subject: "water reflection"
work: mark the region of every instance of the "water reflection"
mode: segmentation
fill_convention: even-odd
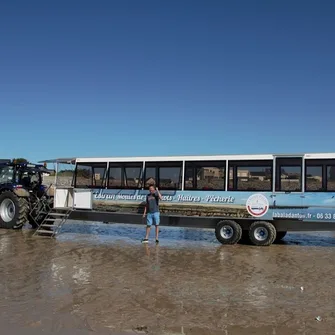
[[[72,278],[76,284],[88,284],[90,281],[90,274],[91,274],[89,266],[81,266],[74,265],[73,268],[73,273]]]
[[[70,221],[62,227],[62,231],[58,238],[65,240],[78,239],[80,235],[89,235],[91,241],[95,240],[100,243],[106,243],[119,240],[137,243],[142,239],[144,235],[145,227],[140,225],[122,224],[107,224],[87,222],[80,223],[75,221]],[[179,247],[185,245],[189,246],[196,243],[198,247],[207,247],[210,245],[222,246],[215,238],[214,230],[210,229],[183,228],[167,227],[160,227],[160,238],[161,244],[172,246],[176,245]],[[288,233],[283,241],[277,243],[277,245],[286,245],[324,246],[326,247],[335,246],[335,232],[305,232],[301,233]],[[151,239],[154,240],[154,232],[151,232]]]
[[[113,224],[91,223],[86,223],[80,224],[71,222],[63,226],[62,233],[58,238],[65,239],[70,239],[74,237],[74,234],[89,235],[91,239],[94,238],[100,242],[114,241],[122,239],[123,240],[133,241],[138,243],[143,238],[145,231],[145,227],[143,226],[126,224]],[[217,243],[213,230],[206,230],[191,228],[182,228],[160,227],[160,242],[164,244],[167,239],[170,242],[176,242],[180,243],[181,241],[192,242],[196,242],[200,245],[205,245],[209,243],[219,244]],[[153,242],[154,240],[154,233],[152,230],[150,237]]]

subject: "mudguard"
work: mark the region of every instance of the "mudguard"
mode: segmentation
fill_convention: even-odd
[[[30,197],[30,195],[29,191],[25,190],[27,189],[19,188],[15,188],[17,189],[13,189],[13,193],[14,193],[19,197]]]

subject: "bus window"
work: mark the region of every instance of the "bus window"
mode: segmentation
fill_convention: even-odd
[[[157,185],[158,183],[158,181],[157,170],[155,166],[150,166],[152,167],[146,166],[145,173],[145,188],[147,188],[151,185]]]
[[[108,188],[119,189],[140,189],[142,186],[142,180],[143,162],[125,162],[127,163],[119,162],[111,162],[109,165],[109,171]]]
[[[128,163],[124,164],[123,168],[123,172],[124,178],[123,176],[124,183],[123,183],[125,188],[132,189],[140,189],[142,186],[143,163],[141,162],[139,163]]]
[[[115,188],[117,189],[122,188],[122,169],[121,164],[115,163],[110,163],[109,166],[108,184],[108,188]]]
[[[164,189],[168,189],[181,190],[182,170],[182,166],[172,166],[168,167],[159,167],[159,188]]]
[[[182,170],[183,162],[146,162],[145,177],[145,188],[149,187],[149,185],[153,184],[157,186],[163,190],[182,190]]]
[[[283,157],[281,158],[276,158],[276,191],[283,192],[302,192],[302,158]]]
[[[327,191],[330,191],[334,192],[335,190],[335,165],[329,166],[328,164],[327,169]]]
[[[195,170],[193,166],[188,164],[188,162],[186,162],[185,165],[185,175],[184,179],[185,179],[184,185],[184,189],[187,190],[191,190],[196,189],[196,183]]]
[[[77,163],[75,174],[75,188],[87,188],[85,187],[95,188],[93,187],[99,188],[104,187],[105,183],[106,173],[107,167],[107,163]]]
[[[312,161],[313,160],[309,161],[305,161],[306,166],[305,181],[305,190],[308,192],[322,191],[323,189],[323,166],[321,165],[313,165],[316,164]]]
[[[335,159],[305,159],[305,191],[310,192],[316,192],[320,191],[324,192],[328,191],[329,192],[335,192]]]
[[[262,191],[264,192],[272,190],[272,179],[273,161],[266,161],[256,160],[254,161],[233,161],[229,162],[229,190],[238,191]]]
[[[194,162],[185,162],[185,181],[184,190],[225,190],[225,171],[226,161],[210,161],[206,162],[202,161],[198,161]]]

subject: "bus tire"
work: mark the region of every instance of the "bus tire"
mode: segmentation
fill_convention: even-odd
[[[215,234],[218,241],[223,244],[234,244],[238,243],[241,238],[242,234],[242,229],[240,225],[234,221],[232,220],[221,220],[217,225],[215,229]]]
[[[280,241],[286,236],[287,232],[285,231],[277,231],[276,236],[275,242],[279,242]]]
[[[276,230],[273,224],[269,222],[265,221],[256,221],[251,224],[249,231],[249,237],[252,244],[259,246],[268,246],[272,244],[275,240],[276,238]]]

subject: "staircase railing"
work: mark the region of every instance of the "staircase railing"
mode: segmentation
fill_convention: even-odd
[[[52,206],[50,202],[50,199],[48,195],[48,192],[53,185],[54,184],[50,184],[47,188],[43,190],[43,194],[39,197],[36,193],[31,192],[31,196],[34,196],[35,198],[34,206],[31,209],[29,213],[30,218],[29,219],[34,221],[34,222],[38,227],[40,225],[41,221],[39,219],[41,215],[45,218],[48,213],[52,210]]]
[[[34,234],[34,235],[38,236],[45,235],[43,236],[53,237],[57,235],[61,229],[62,227],[66,222],[73,209],[71,208],[57,208],[49,212],[37,229]],[[57,220],[59,220],[58,222],[57,224]]]

